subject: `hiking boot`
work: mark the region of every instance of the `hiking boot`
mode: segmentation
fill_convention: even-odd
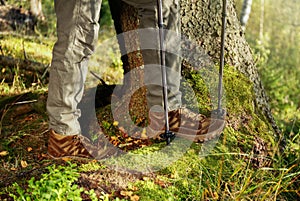
[[[197,131],[193,131],[187,128],[181,128],[180,127],[179,132],[176,133],[176,136],[181,137],[186,139],[191,140],[195,142],[203,142],[211,140],[220,136],[225,126],[225,122],[223,119],[211,118],[206,118],[204,121],[200,122],[201,128],[200,127]]]
[[[223,119],[208,118],[201,114],[197,114],[190,110],[186,108],[179,108],[179,109],[168,112],[169,123],[169,127],[170,131],[175,132],[177,136],[185,138],[197,142],[201,142],[212,139],[220,135],[224,127],[224,123],[225,123]],[[148,137],[153,138],[159,138],[165,131],[165,118],[163,112],[157,112],[149,111],[149,120],[150,124],[147,128],[147,133]]]
[[[91,143],[89,139],[81,135],[63,135],[57,134],[54,130],[50,130],[50,134],[48,142],[48,155],[49,155],[53,158],[57,159],[65,157],[79,158],[98,159],[102,159],[116,155],[118,149],[117,148],[107,147],[101,147],[97,148],[96,146]]]

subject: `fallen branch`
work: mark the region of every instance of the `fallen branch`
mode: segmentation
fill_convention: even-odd
[[[48,67],[48,66],[38,62],[33,61],[26,59],[27,60],[17,59],[12,57],[0,55],[0,65],[3,67],[18,67],[23,69],[26,70],[39,72],[39,73],[43,74],[44,72]]]
[[[2,68],[2,72],[0,76],[0,80],[4,80],[9,83],[14,81],[14,76],[18,74],[20,76],[25,79],[22,80],[29,83],[40,81],[42,81],[43,83],[47,83],[47,77],[49,65],[47,65],[37,62],[29,60],[17,59],[12,57],[0,55],[0,67]],[[17,73],[16,71],[17,68]]]

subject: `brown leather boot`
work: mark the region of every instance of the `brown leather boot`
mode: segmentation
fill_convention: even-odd
[[[174,132],[177,136],[197,142],[203,142],[214,138],[220,135],[225,125],[225,121],[222,119],[212,118],[208,118],[201,114],[197,114],[190,110],[186,108],[178,108],[180,109],[168,112],[169,122],[170,131]],[[164,133],[165,125],[164,112],[153,112],[149,111],[149,120],[150,124],[147,128],[147,135],[151,138],[160,138],[160,135]]]
[[[48,131],[50,132],[48,143],[48,155],[49,155],[54,158],[57,159],[65,157],[86,158],[94,159],[102,159],[117,155],[118,150],[117,148],[107,147],[99,147],[99,148],[92,144],[89,139],[81,135],[62,135],[58,134],[53,130]]]

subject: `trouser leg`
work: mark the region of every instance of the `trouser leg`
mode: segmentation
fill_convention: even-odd
[[[97,40],[99,27],[98,23],[101,5],[101,0],[55,0],[55,10],[57,18],[57,35],[58,39],[53,50],[53,56],[51,64],[49,86],[48,91],[47,110],[49,117],[49,127],[58,133],[67,135],[80,134],[81,132],[80,126],[78,120],[80,116],[80,110],[76,107],[82,98],[85,79],[86,79],[88,59],[93,52]]]
[[[140,21],[140,35],[141,49],[145,67],[145,83],[147,86],[147,100],[149,108],[157,105],[161,107],[163,103],[161,74],[160,63],[158,21],[158,6],[156,0],[123,0],[126,2],[138,8],[138,12]],[[178,108],[181,104],[181,93],[179,89],[180,85],[181,71],[180,46],[180,30],[179,5],[178,0],[163,0],[163,18],[165,29],[166,60],[168,89],[169,89],[168,95],[169,111]],[[142,31],[146,28],[152,30]]]

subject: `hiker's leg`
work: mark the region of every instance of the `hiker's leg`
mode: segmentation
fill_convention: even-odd
[[[78,104],[82,99],[84,84],[87,72],[87,65],[89,56],[93,53],[96,41],[98,36],[99,24],[98,24],[101,5],[101,0],[55,0],[55,10],[57,18],[57,35],[58,39],[53,50],[53,57],[51,65],[50,73],[49,88],[47,104],[47,109],[49,117],[49,128],[60,134],[67,135],[80,134],[81,132],[80,126],[78,120],[80,116],[80,111],[77,107]]]

